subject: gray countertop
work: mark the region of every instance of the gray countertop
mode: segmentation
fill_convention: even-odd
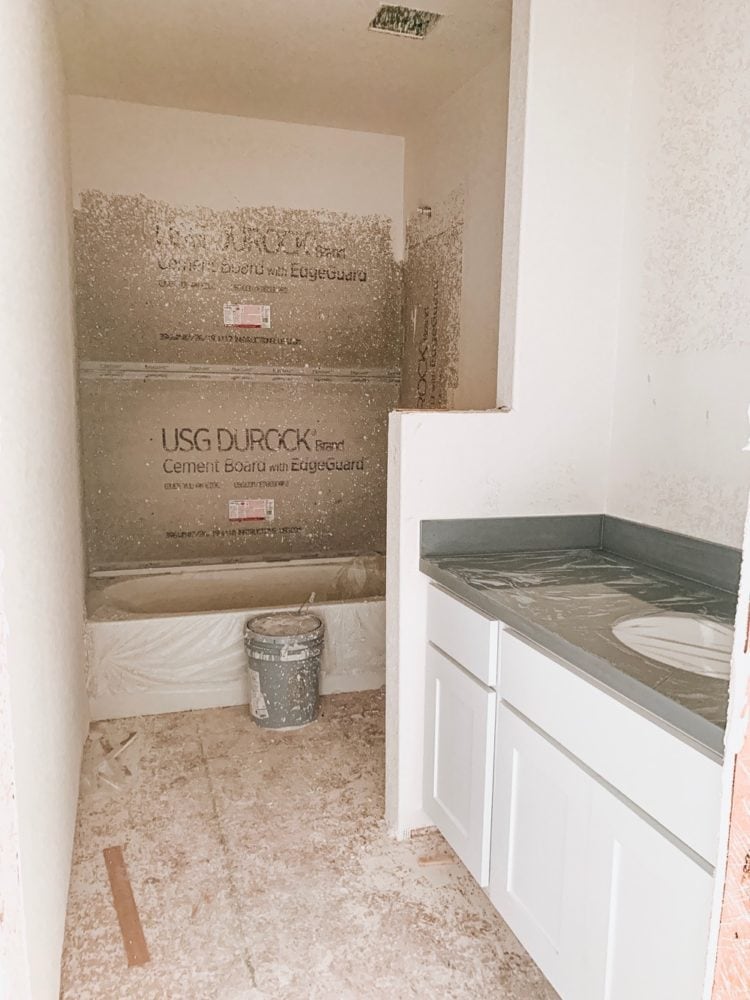
[[[696,675],[658,663],[628,649],[612,636],[612,625],[626,617],[667,611],[705,616],[732,626],[737,598],[728,592],[652,568],[601,549],[575,549],[422,557],[421,571],[454,595],[472,604],[566,661],[611,693],[716,759],[722,758],[728,696],[728,681]]]

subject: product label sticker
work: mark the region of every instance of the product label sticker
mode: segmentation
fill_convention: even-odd
[[[225,326],[262,329],[271,329],[271,305],[264,305],[244,303],[238,304],[224,303],[223,310],[223,321]]]
[[[229,500],[228,505],[229,512],[227,517],[231,521],[273,521],[275,502],[271,499],[241,499],[239,500]]]
[[[253,717],[260,719],[266,719],[269,715],[264,697],[261,690],[260,684],[259,673],[255,670],[248,668],[249,686],[249,699],[250,711]]]

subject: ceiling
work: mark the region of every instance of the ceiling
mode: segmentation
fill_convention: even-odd
[[[69,92],[170,107],[388,133],[402,134],[509,46],[511,0],[430,0],[424,5],[444,16],[424,40],[375,33],[367,29],[380,0],[56,0]]]

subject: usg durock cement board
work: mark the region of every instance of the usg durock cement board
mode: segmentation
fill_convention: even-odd
[[[399,365],[400,269],[393,258],[389,218],[263,207],[223,211],[177,208],[139,196],[111,196],[87,191],[75,215],[77,319],[80,357],[88,361],[207,363],[260,366],[351,368],[391,368]],[[224,304],[243,302],[270,305],[270,329],[246,329],[224,325]]]
[[[223,211],[172,206],[138,197],[86,192],[75,217],[76,279],[84,493],[90,567],[94,569],[269,557],[363,552],[384,548],[387,412],[397,405],[399,391],[401,274],[391,250],[390,219],[264,207]]]
[[[425,409],[443,409],[452,407],[452,392],[457,388],[462,286],[463,220],[463,197],[461,192],[456,192],[444,202],[433,207],[429,218],[417,214],[410,219],[407,228],[407,254],[404,269],[404,323],[405,327],[401,403],[403,407]]]
[[[319,381],[311,379],[225,380],[83,378],[81,385],[84,478],[90,561],[94,566],[260,556],[270,552],[303,555],[384,550],[387,411],[395,405],[398,387],[395,383]]]

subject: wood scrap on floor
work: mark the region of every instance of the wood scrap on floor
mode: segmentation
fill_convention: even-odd
[[[124,943],[128,966],[142,966],[151,960],[141,923],[121,847],[117,846],[104,849],[103,853],[111,888],[113,902]]]
[[[440,852],[429,855],[421,856],[417,859],[420,866],[428,866],[454,864],[458,861],[454,853]]]

